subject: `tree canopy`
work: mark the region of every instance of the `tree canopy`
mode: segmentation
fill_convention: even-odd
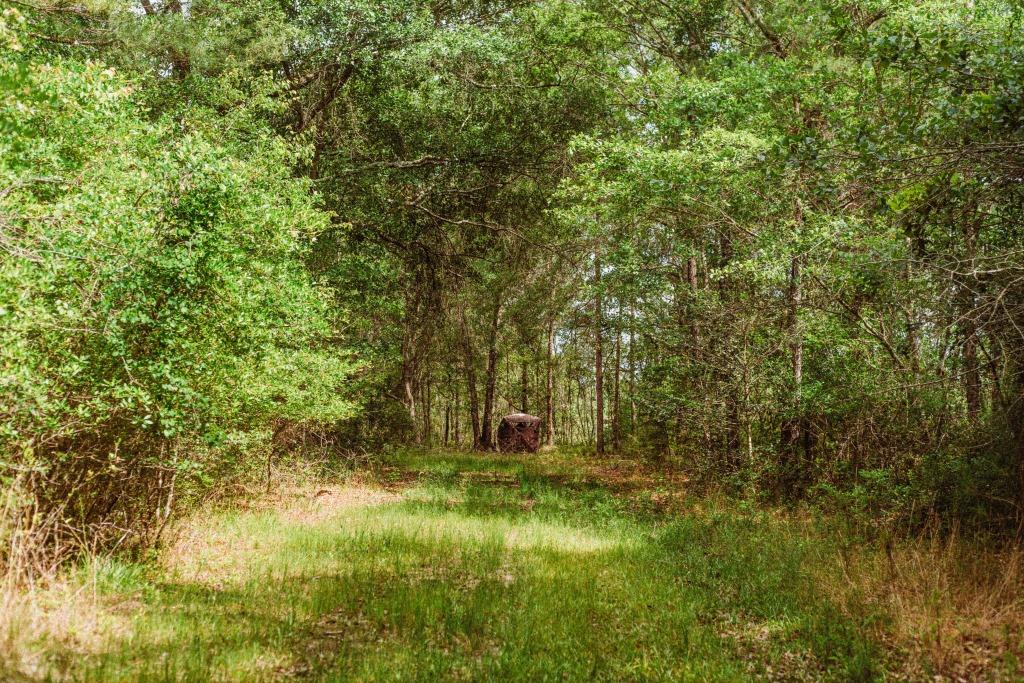
[[[1009,0],[702,1],[508,0],[144,0],[137,2],[22,0],[7,3],[0,24],[0,479],[12,510],[44,510],[57,537],[84,526],[115,536],[136,522],[154,533],[179,481],[198,487],[314,434],[343,451],[398,441],[494,449],[497,421],[504,412],[531,411],[544,419],[547,441],[679,462],[699,480],[785,501],[811,495],[878,507],[911,521],[933,513],[1021,528],[1024,493],[1024,38],[1020,6]],[[6,526],[39,524],[20,512]]]

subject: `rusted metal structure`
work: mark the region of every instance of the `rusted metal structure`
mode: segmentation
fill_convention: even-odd
[[[524,413],[519,412],[502,417],[497,434],[498,445],[501,452],[536,452],[540,444],[540,432],[541,418]]]

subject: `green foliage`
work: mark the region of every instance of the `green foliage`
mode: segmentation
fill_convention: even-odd
[[[32,49],[18,52],[2,65],[6,80],[21,79],[19,88],[4,92],[0,120],[18,122],[0,142],[0,319],[0,388],[0,449],[4,454],[0,483],[15,487],[47,487],[56,504],[74,506],[85,524],[98,521],[91,496],[106,496],[106,481],[144,487],[145,472],[179,470],[191,476],[202,471],[201,452],[170,456],[193,443],[216,449],[229,432],[259,432],[276,420],[327,425],[354,415],[357,407],[345,385],[357,365],[336,349],[329,291],[315,284],[302,260],[329,220],[306,182],[290,177],[295,154],[273,132],[248,129],[244,145],[234,141],[230,123],[210,118],[205,110],[147,121],[136,102],[132,85],[104,64],[67,57],[48,57]],[[75,486],[82,473],[94,483],[92,491]]]
[[[273,471],[274,457],[308,440],[354,450],[386,441],[491,446],[498,417],[513,410],[543,411],[556,440],[586,452],[596,443],[688,471],[692,482],[763,500],[812,498],[867,536],[888,538],[891,529],[962,523],[1020,535],[1024,430],[1024,14],[1011,0],[878,0],[611,2],[604,0],[371,0],[68,2],[37,0],[0,15],[0,511],[0,547],[36,551],[159,539],[175,503],[222,484]],[[415,632],[417,642],[389,641],[380,652],[345,651],[368,680],[394,667],[412,677],[589,677],[606,662],[616,678],[741,677],[745,672],[694,615],[727,612],[800,646],[821,678],[868,679],[880,672],[863,627],[809,589],[800,572],[813,559],[805,541],[745,512],[651,522],[660,490],[628,503],[566,470],[556,480],[518,460],[501,469],[502,488],[466,482],[479,461],[456,459],[421,467],[425,486],[377,527],[356,515],[351,529],[287,533],[295,545],[272,556],[284,576],[297,556],[342,577],[310,591],[247,574],[240,595],[258,601],[267,618],[228,627],[233,645],[282,644],[297,615],[343,614],[388,634]],[[498,539],[523,533],[531,540],[524,581],[533,610],[524,610],[492,578],[510,558]],[[205,651],[219,637],[187,616],[171,619],[190,644],[174,675],[201,678],[217,673]],[[445,584],[424,590],[406,563],[436,564],[462,551],[453,570],[485,587],[462,600]],[[111,591],[147,581],[112,564],[95,572]],[[492,657],[463,643],[505,641],[509,632],[540,634]],[[190,586],[171,598],[207,610],[213,596]],[[592,598],[607,577],[609,594],[629,597],[622,612]],[[439,642],[459,656],[459,670],[423,644]],[[137,662],[113,660],[105,672],[135,674]],[[584,551],[596,559],[587,571],[566,574]],[[351,596],[368,596],[379,611],[368,616]],[[637,641],[655,644],[649,658],[632,658]],[[339,565],[338,546],[358,559]],[[417,538],[419,523],[440,531]]]
[[[12,400],[3,406],[3,445],[27,471],[47,470],[52,454],[94,453],[86,473],[130,456],[202,471],[295,426],[331,430],[338,443],[451,440],[486,447],[501,412],[546,409],[549,377],[555,439],[584,445],[606,435],[620,450],[674,459],[701,479],[752,494],[792,499],[824,487],[866,501],[864,472],[882,472],[908,518],[929,510],[984,508],[1007,522],[1024,495],[1012,473],[1012,443],[1024,436],[1021,369],[1024,298],[1020,266],[1022,67],[1021,10],[1009,2],[692,2],[631,5],[594,1],[303,0],[295,3],[152,0],[133,8],[104,1],[72,8],[56,2],[5,14],[0,29],[3,248],[3,378]],[[596,357],[604,355],[605,434],[598,434]]]
[[[1018,364],[993,360],[1020,343],[1019,265],[1020,222],[1010,216],[1020,207],[1019,160],[1020,13],[1011,3],[992,1],[964,7],[940,3],[745,3],[733,14],[714,4],[673,8],[599,8],[604,17],[644,48],[622,50],[615,126],[590,131],[573,141],[573,174],[560,186],[556,216],[604,247],[606,307],[630,306],[631,316],[609,320],[611,334],[629,338],[630,371],[639,364],[639,376],[628,400],[643,405],[639,424],[631,425],[640,445],[659,454],[675,454],[712,482],[752,483],[769,495],[800,495],[814,481],[870,516],[885,513],[888,521],[955,509],[1009,518],[1004,503],[1024,495],[1001,462],[1004,440],[1021,433]],[[804,441],[787,443],[796,419]]]

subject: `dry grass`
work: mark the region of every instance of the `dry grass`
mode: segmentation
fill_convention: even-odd
[[[831,520],[817,518],[806,509],[799,511],[775,509],[767,511],[778,524],[818,544],[817,560],[809,567],[816,586],[849,617],[867,625],[891,657],[886,671],[897,680],[926,681],[1024,681],[1024,548],[1010,544],[993,548],[991,539],[967,538],[957,530],[877,543],[850,542]],[[713,494],[686,501],[684,514],[707,516],[737,512],[733,500]],[[786,674],[786,680],[801,680],[800,676]],[[761,624],[747,625],[748,630],[762,629]],[[747,633],[741,641],[757,641]],[[606,475],[600,470],[589,470],[596,476]],[[636,482],[646,474],[637,472]]]
[[[1024,661],[1024,552],[1019,548],[993,549],[956,534],[890,542],[887,547],[841,551],[818,568],[818,582],[855,617],[879,606],[890,619],[888,624],[876,624],[877,635],[893,654],[892,668],[901,679],[963,681],[1016,679],[1018,662]]]
[[[1024,549],[1013,546],[995,548],[955,532],[889,542],[877,547],[865,544],[847,548],[842,538],[827,539],[821,546],[826,549],[813,573],[820,587],[854,618],[863,619],[879,611],[889,617],[887,622],[873,622],[876,637],[893,653],[892,673],[901,680],[934,680],[965,681],[1018,680],[1024,673],[1017,670],[1024,664]],[[701,514],[704,507],[713,510],[734,507],[712,495],[700,501],[685,500],[679,475],[630,461],[604,463],[581,462],[587,477],[631,498],[646,492],[654,504],[668,497],[669,505],[656,505],[659,512]],[[815,535],[811,518],[777,510],[773,517],[805,529],[808,535]]]
[[[137,598],[102,590],[99,584],[109,580],[110,569],[119,565],[94,552],[86,555],[79,566],[61,569],[51,558],[69,555],[49,547],[44,555],[32,550],[43,543],[34,537],[46,534],[48,520],[36,521],[31,528],[0,526],[0,541],[4,546],[0,568],[0,679],[3,683],[50,679],[70,667],[76,657],[100,652],[103,647],[126,636],[139,605]],[[160,555],[160,564],[171,565],[202,547],[204,557],[216,556],[226,539],[220,539],[201,523],[206,514],[221,509],[276,511],[296,523],[313,522],[329,517],[342,507],[378,504],[394,498],[393,493],[333,485],[310,492],[309,484],[314,478],[309,463],[289,463],[272,474],[272,491],[267,491],[263,482],[231,482],[208,493],[205,505],[169,527],[164,540],[169,542]],[[0,524],[25,517],[10,513],[19,491],[12,485],[0,502]],[[226,558],[238,557],[238,553],[226,553]],[[90,546],[80,542],[79,551]]]
[[[395,492],[363,484],[354,479],[351,484],[302,485],[292,481],[285,482],[276,490],[251,498],[242,513],[246,515],[261,515],[268,533],[255,537],[239,533],[235,523],[239,518],[228,513],[215,516],[193,515],[180,521],[171,528],[166,546],[161,550],[159,564],[164,571],[189,581],[218,588],[234,578],[243,579],[253,556],[281,552],[281,545],[288,541],[285,535],[272,533],[274,528],[294,528],[320,525],[345,513],[401,500],[402,496]]]
[[[402,496],[394,491],[354,484],[353,485],[320,487],[310,496],[310,489],[296,489],[287,496],[286,503],[279,508],[279,515],[289,522],[314,524],[321,523],[345,510],[376,506],[401,500]]]
[[[13,682],[39,680],[55,675],[68,666],[76,655],[98,653],[110,639],[124,636],[129,625],[129,615],[136,607],[122,598],[115,600],[101,596],[97,588],[97,577],[102,571],[100,560],[71,575],[38,582],[31,588],[7,586],[0,592],[0,680]],[[54,653],[64,653],[63,657],[54,660]]]
[[[53,523],[51,517],[26,513],[25,503],[27,499],[20,480],[15,480],[0,491],[0,681],[19,681],[40,678],[49,672],[44,654],[56,647],[91,650],[110,626],[110,620],[103,616],[87,581],[57,579],[52,558],[62,554],[45,546],[45,538]]]

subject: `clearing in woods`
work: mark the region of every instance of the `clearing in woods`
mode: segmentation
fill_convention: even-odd
[[[732,510],[685,501],[678,478],[613,461],[586,464],[557,453],[515,457],[444,453],[394,454],[336,485],[294,490],[248,509],[225,511],[182,526],[155,566],[109,563],[96,572],[96,588],[106,609],[122,621],[99,649],[64,662],[62,675],[81,681],[449,680],[847,680],[877,676],[878,653],[856,624],[816,589],[804,567],[820,549],[787,523],[764,513]]]

